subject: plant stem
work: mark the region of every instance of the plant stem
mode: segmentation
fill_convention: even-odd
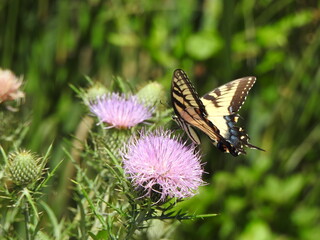
[[[135,219],[131,222],[127,236],[126,240],[127,239],[131,239],[131,238],[134,233],[140,226],[143,222],[145,219],[146,221],[145,217],[150,210],[151,209],[151,205],[149,202],[148,206],[143,209],[140,209],[140,212],[136,214],[134,214],[133,219]]]
[[[25,203],[25,208],[24,212],[25,222],[26,238],[26,240],[30,240],[29,224],[30,220],[29,213],[29,205],[27,201]]]

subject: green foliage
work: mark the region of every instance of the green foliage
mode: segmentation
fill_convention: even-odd
[[[215,33],[207,33],[203,32],[201,33],[192,35],[187,39],[186,44],[186,51],[190,56],[196,60],[205,60],[211,57],[215,54],[221,49],[222,41],[219,37],[219,35]]]
[[[83,144],[90,136],[87,129],[93,128],[93,121],[87,116],[88,110],[70,86],[85,88],[89,86],[84,76],[89,76],[106,87],[131,92],[150,80],[161,83],[169,97],[171,76],[174,68],[182,68],[188,72],[199,93],[204,93],[232,79],[248,75],[255,75],[258,79],[240,113],[246,121],[240,121],[249,133],[252,143],[266,149],[265,154],[249,150],[247,155],[236,158],[219,152],[204,139],[202,149],[205,155],[208,186],[203,187],[199,195],[180,205],[195,214],[220,213],[217,217],[182,222],[177,231],[168,233],[180,239],[316,239],[320,234],[320,212],[318,208],[320,196],[319,171],[320,113],[319,109],[320,94],[320,53],[319,2],[283,0],[275,1],[197,1],[193,0],[172,2],[132,1],[54,1],[42,0],[34,1],[5,0],[0,2],[0,38],[0,68],[9,68],[19,75],[24,75],[26,99],[20,112],[0,113],[0,143],[5,152],[11,152],[22,146],[43,155],[52,143],[54,147],[48,164],[49,172],[39,206],[44,215],[42,221],[32,225],[42,239],[63,239],[67,236],[76,238],[75,231],[85,240],[90,236],[94,239],[112,239],[104,229],[97,230],[95,226],[102,224],[98,217],[107,215],[112,219],[117,214],[104,198],[110,197],[110,189],[115,186],[115,179],[102,180],[108,169],[102,169],[97,160],[105,157],[108,153],[87,152]],[[24,237],[20,221],[8,226],[16,216],[24,218],[13,208],[10,213],[1,219],[0,235],[10,239],[16,236],[5,235],[13,227]],[[154,122],[168,127],[169,113],[158,114]],[[6,199],[1,201],[1,217],[11,203]],[[104,223],[109,228],[116,228],[111,220]],[[1,167],[5,166],[5,158],[1,157]],[[121,76],[127,83],[111,76]],[[75,202],[80,204],[73,208]]]

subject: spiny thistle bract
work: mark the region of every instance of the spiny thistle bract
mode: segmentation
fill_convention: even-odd
[[[171,131],[167,131],[159,129],[150,133],[142,131],[139,138],[137,136],[133,136],[126,146],[126,151],[123,155],[123,165],[126,176],[130,179],[135,189],[139,191],[143,190],[145,197],[149,197],[159,203],[164,202],[169,198],[174,198],[181,199],[195,195],[199,186],[203,184],[202,178],[203,170],[200,162],[201,154],[196,150],[194,145],[188,145],[178,137],[175,137]],[[157,199],[153,198],[157,195]]]
[[[142,122],[146,120],[151,118],[154,111],[153,108],[145,106],[139,102],[137,97],[135,96],[116,93],[108,93],[98,98],[90,104],[90,108],[91,112],[95,114],[99,119],[100,123],[104,122],[108,124],[108,128],[114,127],[120,129],[125,129],[133,127]]]
[[[39,158],[29,151],[23,150],[12,153],[9,156],[7,168],[8,173],[10,178],[16,185],[21,186],[25,186],[34,183],[40,178],[43,171],[44,165],[42,159],[43,158]]]

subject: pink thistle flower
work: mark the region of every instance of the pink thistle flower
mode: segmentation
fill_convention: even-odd
[[[22,80],[17,78],[10,70],[4,70],[0,68],[0,103],[9,100],[15,100],[24,97],[24,93],[21,91],[19,89],[22,83]]]
[[[198,187],[204,183],[201,178],[203,173],[202,165],[200,161],[201,154],[196,150],[194,145],[186,145],[186,142],[182,142],[180,138],[173,136],[172,132],[160,129],[148,134],[142,131],[139,139],[135,136],[131,138],[126,147],[126,152],[122,156],[125,173],[131,181],[134,187],[138,190],[142,189],[146,196],[151,197],[157,195],[158,202],[165,201],[167,197],[180,199],[193,196],[197,193]]]
[[[110,93],[97,98],[96,101],[90,104],[90,110],[99,118],[100,122],[104,122],[110,125],[108,128],[116,127],[114,128],[124,129],[132,127],[152,117],[154,109],[146,106],[139,102],[137,96],[127,96],[124,94]]]

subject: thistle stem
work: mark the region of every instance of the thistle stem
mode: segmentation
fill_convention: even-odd
[[[29,213],[29,205],[27,201],[25,203],[25,208],[24,212],[25,222],[26,238],[26,240],[30,240],[29,224],[30,220]]]
[[[126,240],[127,239],[131,239],[131,238],[134,233],[146,219],[145,216],[147,215],[151,208],[151,204],[149,203],[147,207],[143,209],[141,209],[139,213],[134,214],[133,219],[135,219],[131,222],[127,236]]]

